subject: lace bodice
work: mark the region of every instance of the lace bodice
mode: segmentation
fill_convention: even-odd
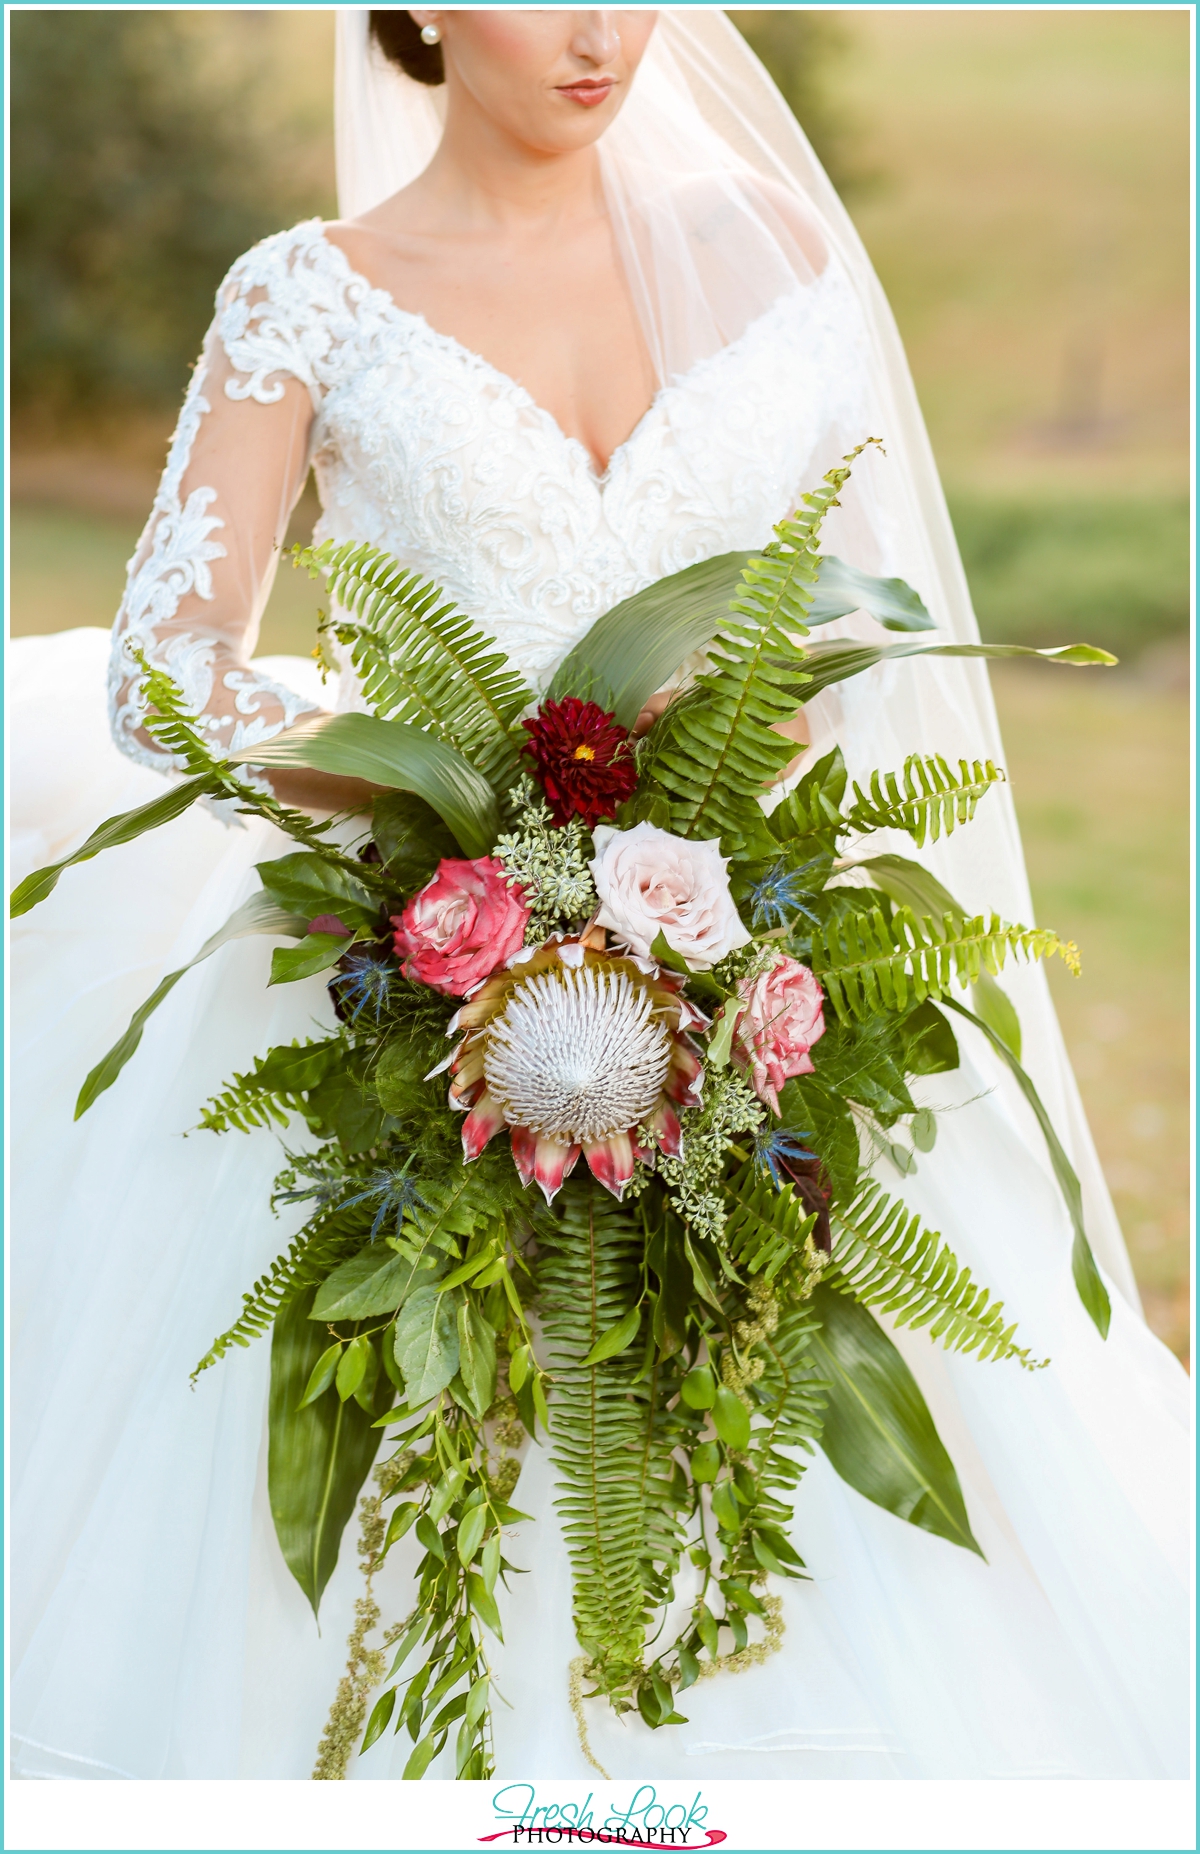
[[[499,643],[530,683],[544,687],[560,659],[604,610],[662,576],[720,552],[762,546],[775,523],[847,444],[866,434],[864,335],[856,297],[833,261],[813,284],[790,291],[725,347],[667,384],[599,476],[588,452],[514,380],[368,283],[314,220],[264,241],[236,263],[218,294],[216,318],[180,418],[165,472],[115,626],[111,684],[115,738],[128,753],[165,767],[168,759],[139,730],[138,672],[126,649],[133,642],[177,677],[215,745],[235,752],[272,736],[312,705],[256,674],[250,660],[289,514],[312,461],[323,507],[317,538],[368,540],[431,579]],[[357,704],[353,675],[342,678],[339,706]]]

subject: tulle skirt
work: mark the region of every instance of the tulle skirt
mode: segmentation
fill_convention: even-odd
[[[332,1020],[321,980],[266,989],[271,941],[238,941],[187,976],[150,1024],[132,1064],[80,1122],[71,1119],[78,1086],[164,972],[184,962],[255,887],[254,864],[288,847],[269,825],[231,828],[197,808],[166,829],[67,872],[51,899],[15,925],[12,942],[12,1716],[15,1774],[28,1778],[305,1778],[339,1677],[360,1579],[349,1529],[317,1623],[276,1549],[266,1494],[267,1338],[189,1382],[190,1371],[301,1219],[271,1216],[266,1199],[282,1158],[277,1136],[194,1132],[202,1102],[258,1052]],[[747,1672],[715,1676],[686,1693],[687,1725],[656,1731],[586,1703],[592,1753],[614,1778],[1186,1777],[1189,1766],[1190,1395],[1186,1374],[1142,1323],[1070,1085],[1046,1098],[1073,1141],[1114,1302],[1110,1337],[1103,1343],[1077,1300],[1069,1271],[1071,1231],[1034,1125],[985,1047],[964,1029],[962,1069],[922,1083],[922,1099],[942,1109],[937,1145],[913,1178],[893,1184],[998,1296],[1047,1370],[949,1357],[920,1334],[896,1334],[957,1468],[984,1560],[901,1522],[849,1489],[817,1452],[796,1493],[793,1536],[810,1578],[781,1586],[787,1628],[781,1651]],[[13,879],[75,847],[99,820],[162,792],[159,776],[122,760],[108,740],[101,701],[106,634],[84,630],[16,643],[12,651]],[[502,1603],[506,1643],[495,1652],[498,1775],[560,1779],[589,1774],[568,1702],[570,1579],[546,1453],[530,1447],[515,1499],[535,1520],[514,1530],[508,1554],[522,1569]],[[386,1620],[408,1611],[416,1547],[404,1542],[376,1584]],[[398,1778],[410,1744],[389,1735],[350,1768],[352,1779]],[[1047,1019],[1038,973],[1012,983],[1024,1015]],[[313,667],[291,659],[271,672],[301,688]]]

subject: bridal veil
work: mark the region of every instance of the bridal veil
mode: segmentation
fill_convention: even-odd
[[[919,590],[945,642],[976,643],[979,634],[938,474],[896,326],[863,244],[797,120],[740,33],[718,7],[663,9],[625,106],[600,143],[603,177],[618,245],[660,385],[686,372],[731,341],[785,292],[809,281],[831,254],[853,282],[868,336],[860,350],[879,429],[839,433],[845,450],[870,435],[882,438],[885,454],[864,453],[825,531],[827,548],[866,570],[900,575]],[[810,705],[815,747],[841,743],[853,774],[921,751],[1005,763],[986,670],[980,661],[888,665]],[[386,60],[369,39],[367,10],[344,8],[337,11],[336,146],[339,209],[348,219],[368,210],[416,177],[431,158],[441,136],[445,92],[415,82]],[[1026,1061],[1082,1182],[1087,1230],[1101,1266],[1131,1306],[1140,1306],[1133,1274],[1066,1057],[1043,971],[1038,967],[1005,976],[1020,1012]],[[991,794],[971,830],[926,851],[931,868],[970,911],[994,904],[1010,919],[1034,919],[1012,799],[1002,788]],[[997,1068],[994,1081],[1039,1156],[1045,1154],[1034,1121],[1010,1078]],[[833,626],[831,633],[880,637],[874,622],[862,615]]]

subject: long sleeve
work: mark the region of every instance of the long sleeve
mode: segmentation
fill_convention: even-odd
[[[132,645],[179,683],[211,746],[225,755],[270,739],[314,704],[255,672],[251,661],[290,515],[307,473],[312,429],[322,390],[314,362],[331,347],[326,306],[312,290],[312,228],[306,241],[293,232],[267,241],[237,263],[217,294],[217,313],[192,378],[148,523],[129,568],[126,590],[114,627],[110,674],[110,712],[115,741],[130,757],[166,772],[173,761],[144,730],[140,671],[129,653]]]

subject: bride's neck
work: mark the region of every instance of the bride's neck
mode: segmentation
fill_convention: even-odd
[[[574,218],[592,216],[603,204],[598,154],[595,145],[568,151],[538,149],[520,140],[484,112],[457,84],[448,92],[445,131],[433,161],[408,192],[414,205],[416,195],[443,231],[452,222],[464,230],[518,231],[548,228]]]

